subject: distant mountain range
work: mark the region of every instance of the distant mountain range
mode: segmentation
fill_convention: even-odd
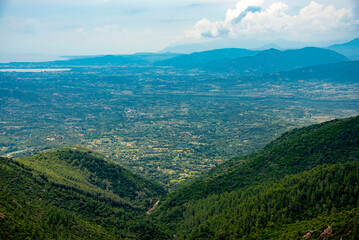
[[[245,40],[241,39],[234,39],[230,40],[216,40],[208,42],[200,43],[177,45],[168,47],[163,50],[163,52],[171,52],[184,53],[189,54],[194,52],[207,51],[215,49],[226,48],[242,48],[258,50],[266,50],[272,48],[281,50],[290,49],[295,49],[302,48],[306,46],[325,46],[325,43],[307,43],[292,41],[278,40],[271,43],[267,43],[254,39],[249,39]],[[344,55],[352,60],[359,60],[359,42],[358,37],[346,43],[340,44],[331,45],[327,48],[338,52]]]
[[[213,50],[180,55],[163,61],[157,62],[157,65],[168,66],[183,67],[187,67],[191,68],[209,63],[213,61],[227,61],[231,59],[242,57],[253,56],[259,53],[261,51],[257,51],[237,48],[228,48],[226,49],[217,49]]]
[[[2,66],[25,67],[61,67],[100,66],[138,66],[161,67],[167,66],[186,69],[199,69],[204,71],[208,71],[226,73],[232,73],[244,75],[251,75],[286,71],[306,67],[318,65],[348,61],[351,59],[359,59],[359,39],[355,39],[347,43],[329,46],[328,48],[307,47],[299,49],[286,50],[282,51],[274,48],[263,50],[252,50],[237,48],[225,48],[187,54],[167,53],[140,53],[129,55],[119,55],[89,56],[91,57],[81,56],[71,57],[67,60],[62,60],[46,62],[30,63],[19,63],[1,64]]]
[[[359,60],[359,38],[355,38],[357,39],[353,39],[353,40],[343,44],[338,44],[329,46],[328,49],[330,49],[342,54],[348,57],[349,59],[354,60]]]
[[[229,55],[228,58],[251,56],[250,52],[254,53],[260,51],[271,49],[286,50],[304,48],[307,46],[323,46],[323,43],[307,43],[291,41],[279,40],[272,43],[267,43],[254,39],[241,40],[235,39],[223,41],[219,40],[201,43],[178,45],[166,48],[160,52],[154,53],[149,52],[147,53],[125,54],[101,55],[79,56],[62,56],[61,59],[66,59],[68,60],[46,61],[49,63],[66,65],[97,64],[118,64],[126,65],[131,64],[151,64],[155,62],[162,61],[181,55],[196,53],[196,55],[201,52],[208,53],[212,52],[213,54],[209,54],[212,60],[218,60],[228,56],[222,56],[222,49],[227,49]],[[359,37],[346,43],[331,45],[326,48],[337,52],[347,57],[351,60],[359,60]],[[242,49],[242,52],[247,51],[247,54],[237,55],[239,50],[234,49]],[[217,59],[213,59],[214,57],[213,53],[219,53]],[[46,62],[38,62],[39,60],[33,63],[43,64]],[[235,53],[229,53],[230,49]]]
[[[295,49],[302,48],[308,46],[327,46],[333,44],[333,41],[325,42],[304,42],[289,40],[280,39],[274,40],[270,42],[261,40],[254,38],[245,38],[241,37],[239,38],[233,38],[213,39],[208,41],[202,42],[193,43],[175,44],[169,46],[160,51],[163,52],[168,52],[183,53],[187,54],[195,52],[207,51],[216,49],[229,48],[242,48],[254,50],[263,50],[271,48],[282,49]]]
[[[312,47],[307,47],[301,49],[281,51],[276,49],[272,49],[261,51],[260,52],[242,49],[222,49],[189,54],[180,56],[160,62],[161,65],[165,65],[188,68],[200,68],[198,69],[220,72],[233,72],[241,74],[257,74],[282,71],[315,65],[347,61],[349,61],[348,58],[332,50]]]

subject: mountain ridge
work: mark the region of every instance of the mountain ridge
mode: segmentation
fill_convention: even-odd
[[[353,60],[359,60],[359,38],[357,38],[345,43],[332,45],[327,47],[329,49],[333,50],[346,56],[350,59]]]
[[[217,49],[199,52],[195,52],[190,54],[181,55],[173,58],[158,62],[157,65],[163,66],[170,65],[178,67],[190,67],[203,64],[208,63],[214,60],[235,58],[237,57],[252,56],[260,52],[259,51],[243,49],[239,48],[224,48],[222,49]]]
[[[308,47],[300,49],[282,51],[275,49],[264,50],[253,56],[243,57],[236,58],[228,61],[217,61],[209,63],[203,66],[204,69],[221,72],[226,71],[234,72],[242,74],[259,74],[284,71],[298,68],[331,63],[348,61],[348,58],[343,55],[331,50],[313,47]]]
[[[162,61],[157,62],[156,65],[163,66],[170,66],[179,68],[204,70],[214,72],[228,72],[245,75],[250,75],[277,72],[286,71],[306,67],[325,64],[349,61],[347,57],[332,50],[328,49],[313,47],[306,47],[299,49],[285,50],[283,51],[272,48],[260,51],[251,50],[236,48],[218,49],[182,55]]]

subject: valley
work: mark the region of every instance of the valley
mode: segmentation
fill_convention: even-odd
[[[324,79],[295,79],[291,76],[263,75],[244,76],[233,74],[204,72],[197,70],[186,70],[158,67],[111,67],[91,66],[85,67],[71,66],[71,71],[29,73],[21,72],[3,73],[0,77],[1,88],[0,155],[11,157],[30,156],[46,150],[79,145],[97,152],[150,179],[160,182],[169,189],[174,188],[194,176],[232,158],[250,153],[262,147],[282,133],[293,128],[320,122],[359,114],[358,82],[333,80],[329,82]]]

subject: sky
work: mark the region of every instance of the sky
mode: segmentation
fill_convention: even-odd
[[[0,61],[20,61],[28,58],[35,59],[50,58],[60,56],[114,54],[128,54],[138,52],[157,52],[169,46],[216,41],[236,42],[238,47],[242,43],[245,48],[247,41],[260,40],[260,44],[274,42],[279,39],[287,41],[314,42],[334,42],[347,41],[359,36],[359,0],[226,0],[81,0],[0,0]]]

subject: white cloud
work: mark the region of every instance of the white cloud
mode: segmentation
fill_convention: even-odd
[[[225,22],[230,22],[235,21],[236,23],[236,19],[242,15],[247,14],[245,13],[251,12],[251,9],[256,9],[256,7],[259,11],[261,9],[259,8],[264,2],[264,0],[243,0],[238,2],[235,9],[228,9],[226,14],[226,18]]]
[[[208,20],[207,19],[203,19],[199,21],[198,21],[194,27],[194,33],[198,34],[202,37],[208,37],[210,38],[217,37],[225,35],[228,35],[229,31],[230,31],[227,26],[224,22],[218,22],[212,23]],[[191,34],[192,34],[192,32],[188,33]]]
[[[206,38],[214,38],[226,36],[235,37],[252,37],[270,39],[284,38],[294,40],[328,40],[343,37],[346,33],[356,31],[359,26],[359,20],[355,19],[351,9],[344,8],[338,9],[332,5],[325,6],[313,1],[308,4],[295,13],[289,14],[290,6],[282,2],[275,2],[265,8],[263,0],[240,0],[234,9],[228,9],[224,20],[220,21],[212,22],[206,19],[202,19],[196,23],[192,30],[186,32],[186,37],[195,39]]]

